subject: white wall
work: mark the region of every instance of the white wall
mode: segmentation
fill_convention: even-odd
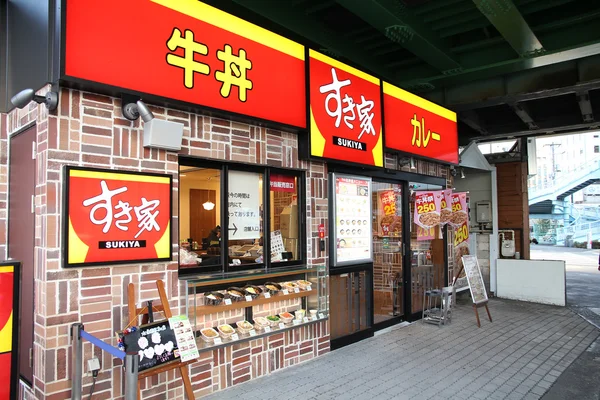
[[[557,305],[562,306],[566,306],[566,292],[565,261],[497,259],[497,296],[503,298],[537,303]]]
[[[477,227],[476,218],[476,203],[480,201],[492,201],[491,173],[489,171],[477,172],[473,170],[466,170],[464,179],[460,178],[460,175],[454,178],[454,186],[456,192],[469,192],[470,204],[471,211],[469,216],[471,227]]]

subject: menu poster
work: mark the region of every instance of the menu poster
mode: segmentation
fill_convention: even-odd
[[[442,226],[448,223],[450,219],[452,212],[452,190],[449,189],[442,191],[441,207],[440,222]]]
[[[199,355],[196,342],[192,328],[188,318],[186,315],[174,316],[176,317],[169,318],[169,323],[171,328],[175,332],[175,336],[180,357],[182,362],[197,359]]]
[[[126,334],[123,332],[117,332],[118,337],[122,339],[126,352],[135,351],[139,356],[139,372],[146,370],[177,360],[179,357],[179,352],[174,332],[167,320],[160,321],[140,326],[136,331]]]
[[[271,261],[282,261],[282,253],[286,251],[284,245],[281,232],[280,230],[276,230],[271,232]]]
[[[261,215],[260,208],[260,192],[261,188],[260,179],[260,175],[256,173],[239,171],[230,171],[228,177],[229,181],[228,200],[229,226],[229,240],[252,239],[256,239],[260,238]]]
[[[467,193],[452,193],[451,197],[452,211],[447,225],[453,226],[454,264],[454,268],[457,274],[463,264],[463,256],[470,255],[469,242],[469,224],[467,200]],[[466,289],[468,284],[465,270],[457,278],[455,285],[457,290]]]
[[[335,192],[334,202],[335,206],[335,227],[334,231],[336,247],[333,266],[345,265],[358,262],[367,262],[372,261],[371,234],[371,220],[372,216],[371,197],[371,180],[367,178],[333,174],[334,178]]]
[[[488,298],[478,262],[477,257],[473,255],[467,255],[462,257],[462,259],[464,266],[468,283],[474,304],[478,304],[487,302]]]
[[[441,207],[441,203],[443,196],[443,191],[427,191],[425,192],[416,192],[415,196],[414,217],[414,221],[417,226],[417,240],[431,240],[435,238],[435,227],[440,224]]]
[[[378,221],[379,235],[384,237],[389,236],[400,236],[402,231],[402,220],[401,216],[396,214],[401,210],[399,202],[401,197],[400,192],[396,189],[378,190],[378,206],[379,210],[378,214]]]

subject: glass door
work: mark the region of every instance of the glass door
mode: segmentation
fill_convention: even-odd
[[[372,199],[373,218],[372,223],[373,249],[373,300],[374,324],[378,324],[403,315],[403,258],[402,249],[403,245],[402,190],[401,184],[394,184],[378,182],[373,182]]]
[[[423,184],[411,182],[409,187],[411,188],[409,205],[411,222],[410,227],[410,290],[411,312],[414,314],[423,311],[424,291],[432,289],[440,289],[444,286],[445,255],[442,231],[439,225],[439,216],[435,217],[434,212],[424,213],[430,215],[419,215],[421,222],[431,223],[431,227],[423,227],[415,222],[415,208],[424,205],[422,198],[417,199],[417,194],[426,192],[435,196],[435,192],[444,189],[440,186]]]
[[[367,331],[371,327],[370,310],[370,300],[368,290],[371,278],[370,274],[368,270],[356,271],[344,273],[337,273],[340,271],[332,270],[330,273],[330,318],[331,340],[347,338],[349,342],[352,342],[351,336],[361,332]]]

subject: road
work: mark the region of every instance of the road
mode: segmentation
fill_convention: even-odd
[[[586,308],[600,312],[600,271],[598,271],[598,259],[600,250],[592,250],[560,247],[537,245],[531,245],[531,258],[539,260],[563,260],[566,262],[567,288],[567,303],[569,307],[576,308]]]
[[[567,304],[570,308],[593,324],[600,328],[600,271],[598,271],[598,259],[600,250],[592,250],[536,245],[531,244],[531,259],[542,259],[562,260],[566,261],[567,289]],[[598,371],[598,360],[600,360],[600,339],[598,339],[575,360],[544,395],[541,400],[561,400],[566,399],[589,400],[600,400],[600,375]]]

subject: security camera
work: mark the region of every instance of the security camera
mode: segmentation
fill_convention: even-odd
[[[39,104],[44,103],[50,112],[58,107],[58,92],[47,92],[45,96],[36,95],[34,90],[30,88],[23,90],[16,94],[11,98],[11,103],[18,108],[21,109],[28,105],[32,100]]]
[[[142,101],[138,100],[137,102],[133,103],[127,103],[123,105],[122,110],[124,116],[129,120],[133,121],[141,116],[142,120],[147,123],[154,119],[154,115]]]
[[[450,168],[450,172],[451,176],[456,177],[458,174],[458,172],[454,166],[451,166]]]

